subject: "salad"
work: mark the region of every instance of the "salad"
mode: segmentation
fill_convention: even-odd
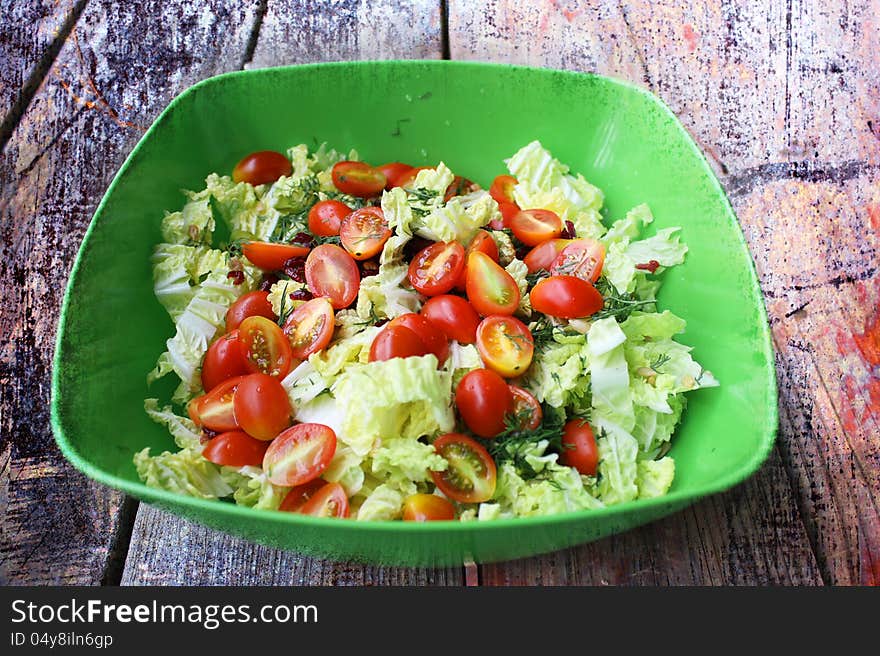
[[[690,391],[719,384],[674,337],[685,330],[685,321],[655,304],[662,271],[683,262],[687,251],[674,227],[645,238],[639,233],[654,219],[647,205],[640,205],[605,227],[602,192],[534,141],[513,154],[487,191],[443,165],[416,168],[397,162],[375,168],[358,160],[357,153],[297,145],[283,154],[265,150],[244,157],[230,176],[210,174],[202,191],[188,192],[182,209],[165,215],[152,259],[155,293],[175,327],[147,383],[170,375],[180,380],[169,400],[146,399],[145,413],[169,430],[179,450],[152,455],[147,448],[133,456],[138,475],[147,485],[204,499],[224,499],[247,507],[362,520],[486,520],[588,509],[666,494],[674,480],[675,462],[667,452]]]

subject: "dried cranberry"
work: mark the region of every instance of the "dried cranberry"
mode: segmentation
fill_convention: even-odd
[[[647,271],[653,274],[659,268],[660,264],[657,260],[651,260],[647,263],[644,263],[635,265],[635,269],[643,270]]]
[[[566,220],[564,229],[560,235],[561,238],[566,239],[575,239],[576,237],[575,227],[572,221]]]
[[[210,429],[203,427],[202,432],[200,436],[200,443],[203,444],[220,434],[218,431],[214,431]]]
[[[308,233],[304,232],[298,232],[294,237],[290,243],[296,246],[300,246],[310,248],[314,245],[314,241],[313,236]]]
[[[290,258],[284,262],[283,268],[283,272],[296,282],[304,283],[306,282],[305,273],[306,257],[297,256]]]
[[[307,301],[313,299],[313,295],[307,288],[303,288],[289,294],[290,299],[296,301]]]
[[[517,243],[515,250],[517,259],[524,260],[527,254],[530,252],[531,248],[526,245],[521,243]]]
[[[271,274],[265,274],[259,286],[259,291],[270,291],[271,287],[280,280],[275,275]]]
[[[227,274],[227,278],[233,280],[233,284],[237,286],[243,284],[245,280],[245,275],[243,271],[239,270],[230,270]]]
[[[415,236],[404,246],[404,257],[407,261],[411,261],[422,250],[433,243],[432,241],[421,237]]]
[[[376,321],[375,324],[377,327],[385,325],[389,321],[387,318],[383,318]]]
[[[360,273],[362,278],[377,275],[379,272],[379,263],[377,259],[370,259],[359,262]]]

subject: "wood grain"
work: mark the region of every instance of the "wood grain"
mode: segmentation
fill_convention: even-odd
[[[757,539],[750,575],[743,577],[733,570],[690,572],[687,560],[666,563],[669,581],[803,581],[813,578],[806,553],[812,546],[824,581],[832,583],[867,583],[880,581],[878,450],[880,391],[877,342],[878,274],[880,123],[880,4],[876,0],[832,5],[801,2],[727,3],[607,3],[551,1],[534,3],[450,1],[450,50],[453,58],[492,59],[617,75],[648,87],[665,100],[704,149],[729,192],[754,256],[767,301],[777,352],[781,423],[778,450],[785,467],[767,466],[741,489],[662,522],[665,539],[638,544],[636,533],[651,534],[652,528],[572,551],[594,564],[613,561],[620,540],[627,542],[635,562],[654,562],[656,548],[668,549],[669,530],[682,533],[690,520],[707,527],[720,523],[735,533],[709,541],[717,545],[756,538],[769,530],[786,534],[785,556],[776,542]],[[537,560],[517,565],[516,574],[488,567],[483,578],[501,581],[552,569],[552,562]],[[775,515],[772,524],[761,512],[766,500],[801,512]],[[735,525],[719,510],[737,498],[745,501]],[[643,580],[641,573],[617,578]],[[761,562],[774,564],[762,573]]]
[[[133,4],[93,0],[83,13],[30,107],[12,134],[0,161],[0,179],[4,180],[0,205],[0,270],[5,300],[0,306],[0,422],[0,581],[22,583],[100,583],[118,566],[113,549],[125,549],[132,518],[119,494],[87,480],[66,463],[55,446],[49,427],[49,377],[58,312],[70,266],[93,211],[120,163],[143,132],[137,126],[148,124],[176,92],[198,79],[240,66],[255,18],[252,8],[231,9],[221,2],[195,6],[185,2],[150,1]]]

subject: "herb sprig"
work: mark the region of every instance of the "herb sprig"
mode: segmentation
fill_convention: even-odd
[[[482,441],[498,466],[506,462],[511,462],[521,477],[526,480],[540,477],[541,472],[535,470],[526,457],[531,447],[545,439],[549,443],[547,449],[551,451],[561,452],[567,448],[562,441],[565,416],[551,407],[543,405],[543,420],[536,429],[524,429],[523,427],[531,417],[531,411],[524,409],[515,414],[508,415],[505,419],[505,430],[494,438]]]
[[[619,323],[628,318],[633,311],[646,306],[655,304],[655,300],[640,300],[631,292],[620,293],[614,285],[603,275],[595,284],[596,289],[600,292],[604,299],[604,308],[589,317],[593,320],[598,320],[614,316]]]

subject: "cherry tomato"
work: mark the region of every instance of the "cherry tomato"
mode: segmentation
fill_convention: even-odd
[[[201,370],[201,378],[203,389],[208,392],[225,380],[232,377],[244,375],[250,372],[247,364],[245,347],[240,340],[238,329],[218,338],[208,349]]]
[[[218,465],[235,467],[252,466],[261,466],[265,452],[268,446],[266,442],[260,441],[241,431],[231,431],[222,433],[211,439],[205,445],[202,454],[207,460]]]
[[[316,492],[312,496],[298,511],[302,514],[317,517],[324,517],[345,518],[350,516],[350,510],[348,500],[343,487],[338,483],[327,483]]]
[[[467,248],[465,252],[465,262],[467,262],[467,258],[471,252],[479,251],[487,255],[495,262],[499,262],[499,252],[495,241],[488,231],[480,229],[476,234]],[[463,267],[462,272],[456,284],[455,288],[461,291],[465,291],[466,287],[466,267]]]
[[[312,354],[325,348],[331,340],[334,330],[334,312],[330,301],[324,297],[318,297],[308,301],[294,310],[284,325],[283,331],[290,341],[293,358],[305,360]]]
[[[314,295],[327,297],[335,310],[344,308],[351,304],[357,296],[360,283],[360,275],[357,264],[348,252],[339,246],[332,244],[323,244],[313,249],[306,260],[306,278],[308,286]]]
[[[468,299],[476,311],[483,316],[495,314],[513,314],[519,306],[520,298],[520,292],[516,282],[508,272],[484,253],[477,251],[468,256],[466,287]]]
[[[448,340],[444,332],[437,327],[425,317],[419,314],[408,313],[399,316],[389,322],[388,327],[402,325],[413,331],[422,341],[427,351],[434,354],[441,365],[445,362],[449,354],[449,347]]]
[[[287,244],[253,241],[246,243],[242,246],[243,255],[255,266],[264,271],[277,271],[282,270],[286,261],[294,257],[302,257],[309,254],[309,248]]]
[[[455,175],[452,183],[448,186],[444,196],[444,202],[448,202],[452,197],[465,195],[471,192],[479,189],[479,185],[468,179],[461,176]]]
[[[445,334],[449,339],[453,339],[462,344],[469,344],[476,342],[476,331],[480,321],[479,315],[468,301],[458,296],[450,295],[439,295],[430,298],[422,307],[420,313]]]
[[[408,357],[425,355],[430,351],[419,336],[411,329],[403,325],[389,326],[383,328],[373,340],[370,350],[369,362],[383,361],[398,357]]]
[[[558,256],[566,246],[570,244],[572,240],[560,239],[553,239],[544,242],[533,248],[526,255],[523,261],[526,265],[529,273],[534,273],[539,270],[543,270],[548,271]]]
[[[564,465],[574,467],[579,473],[591,476],[595,475],[598,462],[598,451],[594,433],[587,421],[576,417],[565,424],[562,441],[564,447],[560,457],[560,463]]]
[[[508,175],[500,175],[495,178],[490,187],[489,192],[491,196],[499,205],[502,203],[515,204],[515,200],[513,194],[513,189],[519,183],[515,177]]]
[[[357,260],[364,260],[369,259],[379,254],[392,233],[388,226],[381,208],[369,206],[353,212],[342,221],[339,233],[342,246]]]
[[[327,467],[336,450],[336,434],[331,428],[323,424],[303,423],[290,427],[271,442],[263,460],[263,467],[270,482],[276,485],[291,487],[301,485],[319,477]]]
[[[407,497],[404,502],[403,520],[421,522],[439,520],[451,520],[455,518],[455,510],[453,505],[446,499],[437,495],[431,494],[417,494]]]
[[[512,217],[510,221],[510,227],[516,237],[523,243],[529,246],[536,246],[545,241],[557,238],[561,235],[564,226],[559,216],[552,211],[540,209],[530,209],[521,211]]]
[[[259,440],[267,441],[273,439],[283,430],[291,425],[291,416],[293,409],[286,391],[277,378],[258,373],[249,375],[242,380],[234,394],[233,404],[235,417],[242,429],[249,435]]]
[[[512,412],[513,416],[522,420],[520,427],[521,430],[534,430],[539,426],[543,418],[543,411],[540,404],[532,394],[523,388],[513,385],[509,385],[513,401],[513,408]]]
[[[349,161],[343,161],[334,165],[331,173],[334,186],[343,193],[365,198],[378,195],[385,187],[387,181],[384,174],[379,170],[363,162]]]
[[[458,384],[455,394],[455,402],[462,419],[471,431],[480,437],[492,438],[504,430],[506,417],[513,410],[513,400],[507,383],[495,372],[489,369],[476,369],[466,374]]]
[[[262,316],[274,321],[277,318],[268,299],[268,291],[253,291],[244,294],[237,299],[230,307],[227,311],[225,317],[225,326],[227,334],[237,329],[244,319],[251,316]]]
[[[515,377],[524,374],[531,363],[534,351],[534,340],[527,326],[512,316],[494,315],[484,318],[477,330],[477,348],[486,366],[505,377]]]
[[[292,175],[292,165],[286,156],[279,152],[266,150],[252,153],[240,160],[233,170],[232,175],[234,182],[245,182],[256,185],[274,182],[281,177]]]
[[[601,242],[587,238],[572,240],[557,257],[549,269],[551,275],[571,275],[593,283],[599,278],[605,260],[605,248]]]
[[[246,361],[250,371],[254,373],[262,373],[283,378],[289,373],[293,365],[293,357],[290,343],[281,329],[275,322],[261,316],[252,316],[244,320],[239,327],[240,339],[246,350]]]
[[[197,424],[214,431],[225,432],[239,429],[239,425],[234,413],[233,399],[238,386],[248,376],[237,376],[221,383],[208,393],[196,399],[191,405],[193,412],[198,418]]]
[[[500,202],[498,206],[502,217],[500,226],[494,227],[492,229],[498,229],[509,228],[513,217],[521,211],[518,205],[514,203]]]
[[[408,190],[412,188],[419,171],[435,168],[428,166],[412,167],[409,171],[400,176],[396,182],[391,186],[396,187],[402,187]]]
[[[494,461],[485,448],[472,438],[457,433],[450,433],[437,438],[433,444],[434,448],[450,464],[445,471],[432,471],[431,475],[435,484],[447,497],[462,503],[479,503],[489,500],[495,492],[496,482],[496,467]]]
[[[465,262],[465,250],[458,242],[435,242],[417,253],[410,264],[408,272],[409,281],[415,289],[424,294],[430,296],[448,293],[453,288],[464,268]]]
[[[589,282],[573,276],[551,276],[551,277],[540,280],[530,292],[530,299],[533,310],[559,318],[579,318],[589,316],[602,309],[604,301],[600,293]]]
[[[378,167],[378,170],[381,171],[386,178],[386,185],[385,189],[389,190],[395,186],[399,186],[398,181],[414,168],[410,165],[398,162],[391,162]]]
[[[299,512],[302,507],[315,493],[326,485],[325,481],[319,478],[316,478],[306,483],[292,488],[287,494],[279,506],[279,510],[287,512]]]
[[[327,199],[320,201],[311,207],[308,214],[308,228],[311,233],[318,236],[333,236],[339,234],[341,223],[348,215],[352,213],[352,209],[340,201]]]

